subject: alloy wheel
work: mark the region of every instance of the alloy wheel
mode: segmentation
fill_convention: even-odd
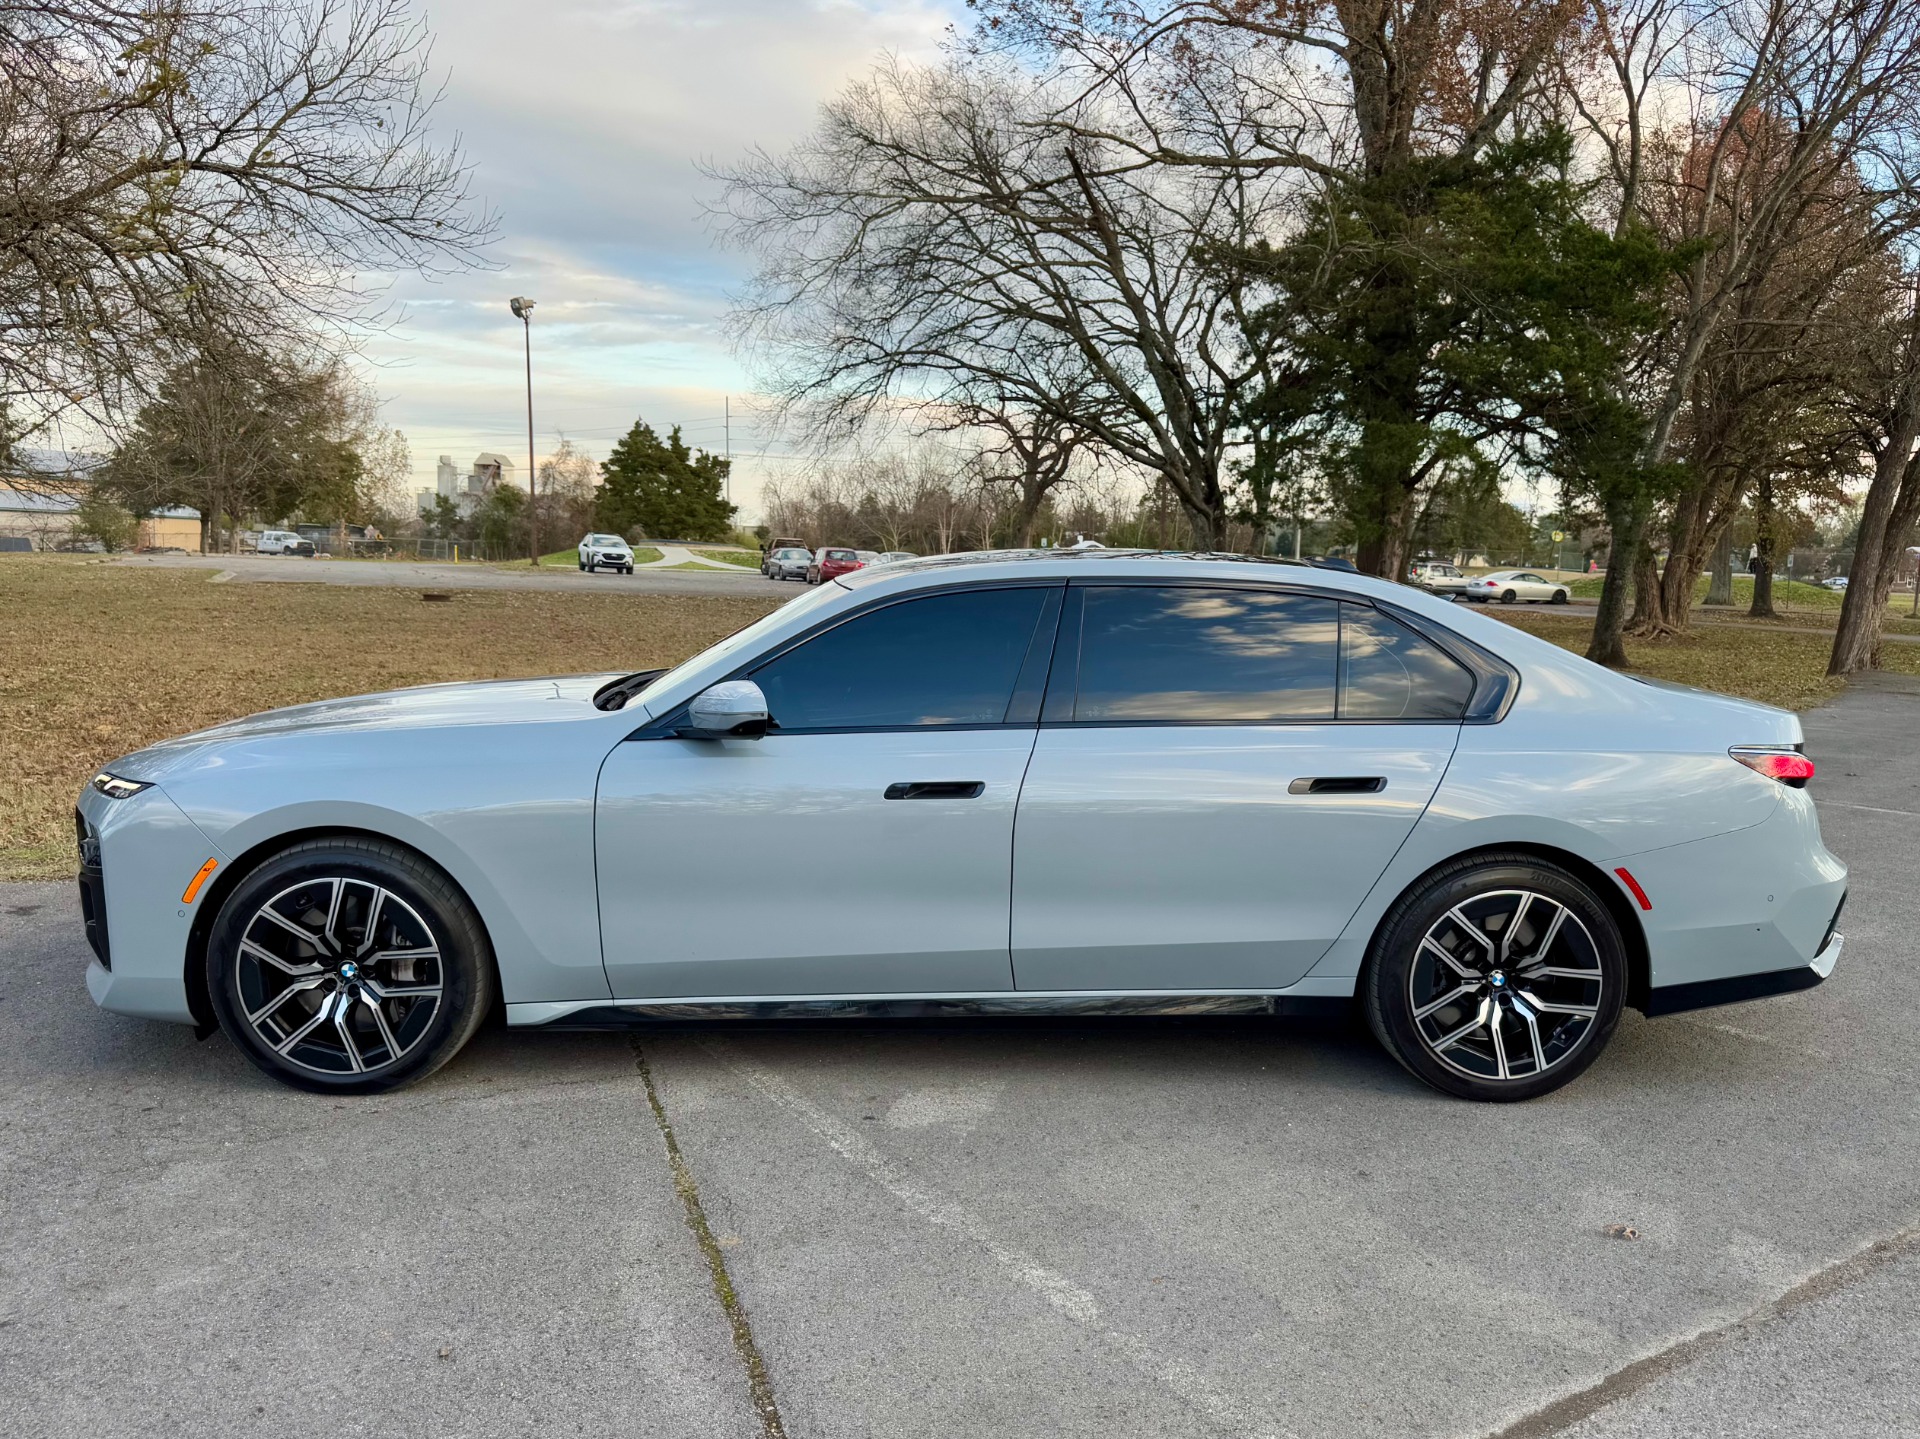
[[[362,878],[312,878],[280,891],[256,910],[243,931],[233,959],[237,1009],[267,1048],[294,1066],[327,1075],[373,1074],[397,1064],[425,1039],[444,999],[445,970],[437,941],[418,911],[393,891]]]
[[[1497,1081],[1531,1079],[1563,1064],[1579,1050],[1602,1009],[1606,982],[1599,949],[1586,925],[1570,907],[1538,891],[1506,888],[1481,894],[1452,907],[1427,929],[1407,973],[1410,1013],[1423,1045],[1444,1065],[1471,1078]]]

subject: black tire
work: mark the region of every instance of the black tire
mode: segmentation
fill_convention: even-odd
[[[1504,591],[1501,597],[1502,604],[1510,604],[1515,603],[1518,597],[1516,591],[1509,589]]]
[[[1551,603],[1555,605],[1563,605],[1569,603],[1569,591],[1562,589],[1557,589],[1553,592]]]
[[[206,955],[208,990],[222,1031],[259,1069],[290,1086],[320,1093],[370,1094],[400,1088],[432,1073],[458,1053],[482,1024],[495,992],[494,959],[484,927],[469,901],[447,876],[410,851],[382,840],[345,836],[296,843],[247,874],[225,900],[213,924]],[[292,927],[262,916],[268,905],[282,918],[314,915],[322,897],[337,895],[323,932],[307,922]],[[261,942],[278,949],[282,962],[267,965],[252,952]],[[351,955],[331,946],[334,933],[360,945]],[[373,933],[351,925],[372,910]],[[307,1021],[315,1038],[301,1042],[294,1033]],[[434,951],[429,956],[417,932],[424,929]],[[323,1017],[341,994],[337,1018]],[[293,938],[299,928],[310,930],[308,942]],[[377,1002],[368,990],[384,986]]]
[[[1400,898],[1384,918],[1361,980],[1361,998],[1370,1027],[1384,1048],[1410,1073],[1443,1092],[1469,1099],[1502,1102],[1531,1099],[1559,1088],[1585,1071],[1605,1047],[1617,1025],[1627,986],[1627,960],[1619,929],[1606,904],[1572,873],[1531,855],[1493,853],[1445,864]],[[1454,917],[1488,921],[1476,940]],[[1433,953],[1440,946],[1459,956],[1459,964]],[[1481,965],[1482,941],[1497,946]],[[1546,940],[1552,953],[1526,953]],[[1477,986],[1465,976],[1484,970]],[[1518,1052],[1506,1053],[1509,1034]]]

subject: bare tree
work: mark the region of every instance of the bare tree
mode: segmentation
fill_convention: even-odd
[[[927,71],[890,63],[830,104],[812,137],[782,157],[759,153],[725,176],[724,234],[759,258],[758,279],[736,319],[743,342],[760,358],[789,415],[834,435],[902,402],[967,418],[990,402],[1059,427],[1158,477],[1180,501],[1203,548],[1217,544],[1228,520],[1227,465],[1239,402],[1255,371],[1240,337],[1245,316],[1240,295],[1221,285],[1212,260],[1222,245],[1247,245],[1270,219],[1273,185],[1240,172],[1128,166],[1103,128],[1126,120],[1091,103],[1063,109],[1060,95],[1008,69],[962,64]]]
[[[1594,11],[1597,43],[1611,86],[1591,96],[1569,95],[1612,169],[1619,227],[1677,222],[1662,233],[1697,246],[1697,257],[1671,305],[1672,324],[1642,362],[1636,382],[1648,416],[1639,469],[1652,476],[1676,459],[1676,432],[1702,367],[1750,292],[1812,224],[1810,213],[1860,177],[1862,201],[1880,228],[1896,234],[1912,226],[1917,120],[1920,116],[1920,7],[1903,0],[1609,0]],[[1643,570],[1654,562],[1646,537],[1657,499],[1652,485],[1621,486],[1607,506],[1614,549],[1588,656],[1606,664],[1623,665],[1628,596],[1639,592],[1643,616],[1658,619],[1666,601]],[[1680,160],[1664,172],[1649,162],[1662,142],[1663,120],[1677,110]]]
[[[380,314],[375,275],[442,270],[470,263],[493,223],[469,208],[467,168],[456,150],[431,143],[426,31],[400,0],[0,0],[0,365],[0,405],[18,432],[33,433],[66,416],[111,421],[182,358],[217,341],[256,351],[287,350],[320,329],[341,344]]]

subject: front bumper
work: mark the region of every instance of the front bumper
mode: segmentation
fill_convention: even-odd
[[[1645,1011],[1649,1018],[1807,990],[1824,982],[1833,973],[1844,944],[1844,936],[1834,932],[1809,964],[1784,970],[1652,988]]]

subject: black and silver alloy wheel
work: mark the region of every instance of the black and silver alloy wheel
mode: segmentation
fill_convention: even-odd
[[[398,1062],[423,1040],[444,997],[439,949],[426,922],[404,899],[368,880],[338,876],[304,881],[273,896],[257,910],[241,936],[234,958],[234,984],[248,1023],[263,1042],[289,1063],[332,1076],[373,1072]]]
[[[1568,906],[1534,890],[1516,889],[1487,892],[1450,909],[1423,936],[1408,972],[1408,1004],[1423,1043],[1440,1062],[1472,1078],[1506,1080],[1539,1076],[1571,1057],[1599,1013],[1606,986],[1597,948],[1583,923]]]
[[[327,1092],[380,1092],[428,1075],[458,1052],[479,1026],[492,997],[492,955],[477,914],[448,878],[411,852],[386,842],[346,836],[297,843],[245,876],[225,898],[208,940],[208,992],[224,1033],[261,1069],[293,1086]]]
[[[1466,1098],[1522,1100],[1551,1091],[1577,1076],[1600,1054],[1618,1020],[1626,986],[1626,958],[1618,926],[1604,902],[1573,874],[1546,860],[1520,855],[1485,855],[1442,867],[1397,902],[1384,921],[1362,984],[1369,1024],[1391,1054],[1409,1071],[1438,1088]]]

